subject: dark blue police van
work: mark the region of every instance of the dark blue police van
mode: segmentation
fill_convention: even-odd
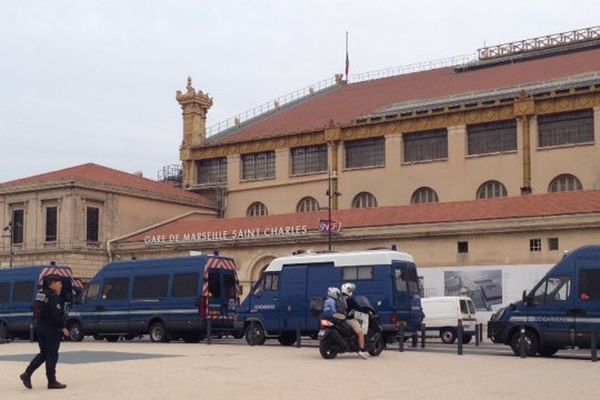
[[[310,303],[315,299],[323,299],[329,286],[340,287],[343,282],[351,282],[356,284],[355,296],[366,296],[377,311],[387,338],[395,337],[401,322],[405,322],[407,331],[415,330],[420,324],[423,316],[420,301],[417,271],[412,256],[396,251],[371,251],[315,254],[305,254],[275,259],[269,265],[238,310],[237,322],[238,330],[245,332],[247,342],[251,345],[259,345],[264,343],[267,337],[276,337],[282,345],[292,345],[296,340],[296,332],[299,328],[302,336],[317,337],[320,327],[320,321],[310,313]]]
[[[590,348],[592,332],[600,332],[600,246],[584,246],[569,254],[550,270],[540,282],[536,284],[529,294],[523,292],[523,299],[500,310],[492,316],[488,324],[488,335],[494,342],[510,345],[515,355],[519,355],[521,339],[519,333],[522,326],[526,329],[524,337],[527,355],[532,356],[538,353],[543,356],[552,356],[560,349],[570,347]]]
[[[61,295],[66,303],[71,303],[75,286],[70,267],[50,265],[48,266],[18,267],[0,270],[0,339],[23,338],[29,338],[33,320],[33,306],[35,295],[45,284],[45,277],[52,275],[58,275],[62,277],[63,289]]]
[[[149,334],[152,342],[165,342],[171,339],[182,339],[187,342],[197,342],[205,338],[207,320],[211,321],[213,333],[232,332],[234,327],[234,318],[239,302],[239,285],[234,260],[224,257],[203,255],[177,258],[122,261],[110,263],[103,267],[89,283],[80,300],[75,303],[67,315],[67,324],[72,340],[81,341],[85,335],[92,335],[97,339],[116,341],[122,336],[129,340],[138,335]]]

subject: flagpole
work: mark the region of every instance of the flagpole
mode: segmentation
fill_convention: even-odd
[[[346,36],[345,47],[346,53],[345,68],[346,82],[348,82],[349,68],[349,63],[348,44],[348,31],[346,31]]]

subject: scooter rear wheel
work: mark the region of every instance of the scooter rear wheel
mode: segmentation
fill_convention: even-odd
[[[383,337],[380,336],[376,341],[373,346],[373,349],[372,349],[368,351],[371,356],[379,356],[382,352],[385,346],[385,342],[383,338]]]
[[[319,344],[319,349],[321,356],[325,359],[333,359],[337,356],[338,352],[336,348],[331,344],[329,340],[322,340]]]

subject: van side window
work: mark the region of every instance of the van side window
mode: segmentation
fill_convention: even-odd
[[[346,281],[359,280],[369,280],[373,278],[373,267],[367,266],[357,266],[353,267],[342,267],[342,280]]]
[[[95,282],[90,284],[89,284],[86,290],[85,298],[85,302],[91,301],[95,301],[98,299],[99,295],[99,291],[100,287],[99,283]]]
[[[168,289],[168,275],[164,274],[165,275],[140,276],[136,276],[134,280],[132,297],[136,299],[155,299],[167,297]]]
[[[22,281],[20,282],[15,282],[14,287],[12,301],[15,302],[33,302],[33,297],[34,281]]]
[[[583,301],[596,300],[600,300],[600,269],[596,269],[594,270],[581,270],[579,277],[579,287],[580,299]]]
[[[195,297],[198,295],[199,277],[199,273],[184,273],[180,274],[175,274],[173,280],[173,284],[172,293],[173,297]]]
[[[550,277],[540,284],[540,285],[535,291],[532,296],[532,304],[536,305],[549,304],[558,301],[563,301],[568,299],[570,295],[570,277],[566,276],[560,276],[558,277]]]
[[[8,282],[3,282],[1,283],[0,284],[0,304],[7,303],[8,303],[9,299],[10,287],[10,283]]]
[[[279,274],[265,274],[257,286],[256,286],[253,295],[257,295],[265,291],[278,291]]]
[[[469,314],[469,312],[466,300],[460,300],[460,305],[461,313],[464,314]]]
[[[473,302],[470,300],[468,300],[467,303],[469,311],[469,313],[473,314],[477,313],[476,312]]]
[[[128,297],[129,278],[124,277],[120,278],[107,278],[104,280],[103,293],[102,298],[105,300],[118,300],[127,299]]]

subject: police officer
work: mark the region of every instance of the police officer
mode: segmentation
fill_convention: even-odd
[[[26,388],[31,389],[31,377],[35,370],[45,362],[46,364],[46,373],[48,381],[48,389],[63,389],[67,386],[56,380],[56,366],[58,359],[58,352],[62,336],[68,337],[69,333],[64,324],[64,302],[60,296],[62,289],[62,282],[60,276],[52,275],[46,278],[47,286],[48,287],[37,293],[34,306],[35,330],[37,336],[40,352],[31,362],[24,373],[19,376]]]

